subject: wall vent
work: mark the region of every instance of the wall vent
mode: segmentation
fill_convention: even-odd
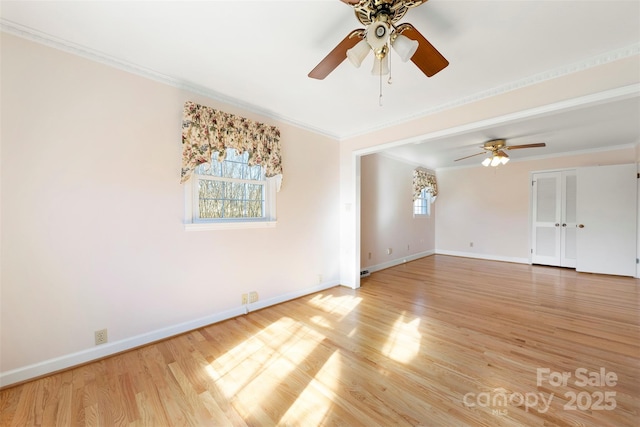
[[[360,272],[360,276],[361,278],[370,276],[370,274],[369,270],[363,270]]]

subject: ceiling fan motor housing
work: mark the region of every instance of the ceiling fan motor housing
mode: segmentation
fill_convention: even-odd
[[[398,21],[405,15],[409,8],[419,6],[427,0],[361,0],[360,2],[352,5],[355,11],[357,19],[365,26],[382,19],[387,20],[395,24]]]
[[[503,139],[493,139],[484,143],[484,149],[494,151],[504,148],[506,145],[506,141]]]

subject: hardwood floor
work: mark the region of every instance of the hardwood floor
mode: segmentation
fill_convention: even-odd
[[[467,426],[635,426],[640,424],[640,280],[578,273],[570,270],[441,256],[432,256],[372,274],[358,291],[339,287],[258,311],[84,366],[0,391],[1,426],[158,426],[279,425],[302,426],[322,425],[373,426],[380,425]]]

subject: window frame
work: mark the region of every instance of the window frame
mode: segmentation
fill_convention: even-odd
[[[204,174],[198,174],[194,172],[190,179],[184,184],[185,204],[185,219],[184,226],[186,231],[233,229],[264,228],[272,228],[276,226],[276,198],[277,190],[276,186],[277,178],[266,178],[263,180],[257,180],[223,177]],[[240,183],[259,184],[263,185],[264,198],[263,217],[235,218],[199,218],[199,187],[198,182],[200,179]]]
[[[432,195],[431,191],[427,188],[423,188],[420,193],[420,197],[413,201],[413,207],[412,205],[413,215],[414,218],[425,218],[431,216],[431,205],[435,199]],[[419,201],[425,201],[424,205],[421,204],[419,207],[424,209],[427,212],[416,212],[417,207],[415,203]]]

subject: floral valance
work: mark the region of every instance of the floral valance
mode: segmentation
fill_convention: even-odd
[[[235,149],[238,154],[249,151],[249,166],[260,165],[265,168],[265,174],[267,178],[277,177],[279,182],[282,176],[280,141],[280,132],[278,128],[191,102],[187,101],[184,106],[182,129],[182,143],[183,147],[181,177],[182,184],[188,180],[197,166],[203,163],[210,163],[213,153],[217,152],[223,161],[226,149],[231,148]]]
[[[420,194],[423,189],[427,189],[428,193],[429,191],[434,199],[438,194],[436,176],[432,173],[428,171],[420,169],[415,169],[413,173],[413,199],[414,201],[420,197]]]

